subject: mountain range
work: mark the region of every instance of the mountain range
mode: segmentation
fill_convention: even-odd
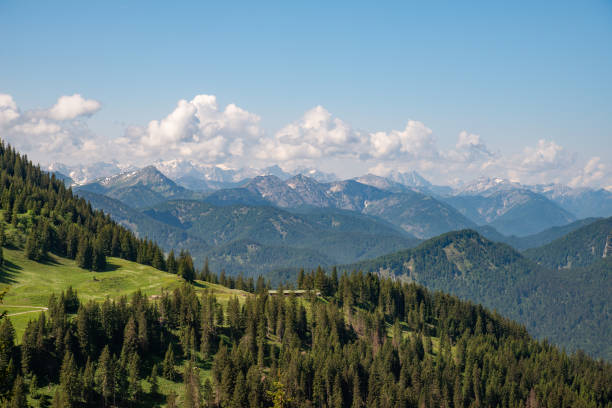
[[[293,255],[256,263],[258,270],[289,267],[301,263],[305,266],[327,265],[356,261],[363,258],[359,254],[379,255],[415,245],[419,239],[427,239],[450,231],[470,228],[495,241],[507,243],[520,250],[542,245],[593,220],[580,220],[554,201],[521,185],[501,179],[481,179],[449,195],[435,194],[427,190],[433,186],[417,174],[394,173],[394,179],[369,174],[355,179],[323,182],[301,174],[293,176],[276,167],[267,169],[268,175],[260,175],[238,181],[242,174],[214,171],[208,174],[215,183],[227,183],[233,187],[202,190],[193,190],[180,185],[152,165],[144,168],[102,178],[83,185],[74,186],[74,190],[90,200],[95,207],[103,209],[139,234],[153,238],[165,248],[172,248],[178,241],[175,237],[188,235],[190,244],[183,247],[191,251],[200,263],[208,255],[213,263],[233,274],[253,266],[251,249],[273,247],[285,254],[291,247]],[[318,227],[318,240],[303,241],[281,240],[271,241],[264,237],[266,228],[259,227],[246,233],[255,221],[229,210],[239,208],[254,216],[267,217],[262,208],[276,214],[282,211],[284,220],[296,220],[315,210],[330,215],[341,211],[356,222],[367,217],[369,230],[359,232],[369,235],[369,240],[351,231],[352,239],[340,246],[333,244],[326,248],[317,247],[316,242],[341,242],[336,230],[329,225],[325,231]],[[205,231],[216,217],[232,225],[238,232],[233,240],[247,244],[234,245],[232,240],[209,240],[218,230],[214,229],[206,236]],[[197,219],[200,226],[196,231],[190,225],[162,215],[175,213],[186,219]],[[283,225],[288,236],[297,233],[301,223]],[[229,248],[231,244],[232,257],[223,256],[221,247]],[[265,222],[270,226],[274,225],[274,217],[268,217]],[[168,226],[176,230],[164,239]],[[172,163],[178,169],[185,163]],[[393,234],[384,229],[392,226]],[[399,181],[416,184],[411,187]],[[215,215],[203,217],[204,212]],[[372,249],[366,251],[366,242]]]

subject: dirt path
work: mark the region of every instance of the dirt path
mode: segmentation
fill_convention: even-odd
[[[3,307],[18,308],[22,308],[35,309],[22,312],[10,313],[9,312],[6,316],[8,317],[15,316],[23,314],[39,312],[48,310],[48,308],[46,307],[33,306],[21,305],[16,305],[2,304],[0,307],[5,306]]]

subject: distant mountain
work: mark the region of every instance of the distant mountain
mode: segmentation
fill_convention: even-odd
[[[80,188],[77,193],[91,202],[94,207],[104,210],[118,222],[130,228],[139,236],[155,239],[164,249],[182,248],[190,251],[200,267],[205,257],[209,257],[211,267],[233,274],[243,273],[251,276],[280,268],[339,264],[378,256],[391,251],[415,246],[419,241],[405,232],[379,219],[358,213],[331,208],[305,208],[295,213],[270,206],[267,201],[262,201],[259,206],[230,204],[226,201],[228,192],[234,192],[243,198],[250,192],[245,189],[221,190],[212,194],[226,193],[221,200],[221,206],[198,200],[168,200],[137,210],[116,199]],[[261,199],[254,195],[253,200]]]
[[[579,188],[572,188],[567,186],[556,184],[549,184],[545,185],[530,186],[532,190],[542,194],[570,212],[581,218],[592,217],[607,217],[612,216],[612,192],[604,189],[594,189],[585,187]]]
[[[166,202],[146,210],[145,214],[159,221],[182,229],[196,236],[200,236],[212,245],[217,246],[237,240],[250,240],[267,245],[280,245],[314,249],[336,260],[356,257],[355,254],[364,253],[359,258],[367,256],[370,248],[380,248],[378,253],[385,253],[385,248],[376,243],[376,239],[391,238],[386,243],[397,248],[413,246],[418,241],[403,232],[374,218],[350,212],[331,209],[313,209],[298,213],[293,213],[270,206],[255,207],[242,205],[219,207],[200,201],[185,200]],[[333,245],[323,243],[330,239],[331,235],[337,243]],[[354,246],[358,249],[345,249],[338,251],[339,247],[348,248]]]
[[[552,227],[535,234],[529,235],[523,237],[511,236],[506,236],[500,233],[491,226],[479,226],[474,229],[488,239],[492,241],[505,243],[520,251],[545,245],[569,233],[601,219],[598,218],[587,218],[559,227]]]
[[[431,183],[423,177],[416,171],[404,172],[400,172],[395,170],[391,172],[386,178],[397,183],[410,187],[429,187],[433,185]]]
[[[475,224],[450,205],[423,194],[413,191],[409,191],[399,194],[395,194],[376,200],[368,201],[362,213],[379,217],[400,227],[404,230],[419,238],[426,238],[450,231],[476,226]]]
[[[476,226],[475,224],[457,211],[453,207],[430,196],[401,186],[397,186],[403,193],[384,190],[353,180],[338,181],[330,183],[320,183],[301,174],[284,181],[275,176],[262,176],[252,179],[241,189],[222,190],[207,196],[205,201],[222,206],[224,198],[230,202],[251,205],[261,205],[257,197],[281,208],[298,209],[302,207],[333,208],[355,211],[374,216],[398,226],[418,238],[430,237],[450,230]]]
[[[358,178],[361,183],[372,185],[382,189],[388,189],[396,192],[400,191],[398,186],[403,186],[415,191],[418,191],[425,194],[437,196],[446,196],[452,194],[453,191],[451,187],[446,186],[434,185],[417,172],[416,171],[402,172],[393,170],[384,178],[386,181],[378,179],[369,174]],[[385,188],[385,183],[388,187]]]
[[[75,189],[77,191],[88,191],[105,195],[109,197],[117,199],[133,208],[142,208],[151,206],[169,199],[182,198],[192,198],[201,197],[201,195],[177,185],[176,183],[168,178],[153,166],[149,166],[142,169],[137,170],[97,180],[97,181],[81,186]]]
[[[544,266],[555,269],[575,267],[589,265],[604,257],[604,251],[609,237],[612,233],[612,217],[608,217],[594,222],[576,230],[543,246],[527,250],[524,254],[529,258]]]
[[[489,225],[505,235],[525,236],[537,233],[554,226],[562,226],[575,221],[575,216],[542,195],[523,187],[519,184],[500,178],[493,179],[483,178],[465,186],[454,195],[443,199],[477,224],[482,225]]]
[[[47,170],[52,173],[57,172],[61,173],[69,177],[77,184],[85,184],[104,177],[110,177],[125,172],[134,171],[136,167],[129,165],[124,165],[112,160],[111,162],[100,162],[84,165],[77,165],[71,166],[60,163],[54,163],[48,166]]]
[[[301,166],[296,168],[291,172],[295,175],[301,174],[308,177],[313,179],[319,182],[326,183],[336,181],[339,179],[337,175],[333,173],[325,172],[315,168]]]
[[[412,191],[412,189],[405,184],[400,183],[391,179],[371,174],[368,174],[352,179],[363,184],[372,186],[382,190],[399,193],[408,191],[408,190]]]
[[[154,166],[165,175],[176,182],[179,185],[192,190],[199,191],[206,191],[237,187],[244,184],[249,180],[258,176],[267,176],[272,175],[278,177],[283,180],[290,178],[293,174],[286,172],[280,167],[276,165],[271,166],[260,169],[246,167],[239,169],[233,169],[220,166],[200,164],[189,160],[175,159],[176,160],[159,161],[155,162]]]
[[[211,248],[205,239],[190,234],[184,230],[156,220],[137,210],[130,207],[118,200],[109,197],[84,190],[79,190],[77,195],[89,201],[94,208],[102,210],[109,215],[117,222],[133,231],[138,237],[151,239],[158,243],[161,247],[167,250],[174,248],[185,248],[190,250],[194,254],[202,256]]]
[[[545,337],[572,350],[581,348],[596,356],[612,359],[612,346],[608,340],[612,335],[609,293],[612,287],[611,259],[601,259],[587,268],[567,270],[550,270],[537,264],[506,245],[489,241],[474,231],[464,230],[444,234],[424,242],[417,247],[340,268],[351,270],[355,268],[394,276],[400,279],[420,283],[433,290],[441,290],[484,305],[526,325],[530,332],[540,338]]]

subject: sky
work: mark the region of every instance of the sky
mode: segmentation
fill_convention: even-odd
[[[483,176],[500,176],[526,183],[560,182],[574,186],[612,187],[612,1],[555,2],[409,2],[154,2],[0,1],[0,136],[43,165],[58,162],[74,165],[111,160],[141,166],[161,160],[184,160],[231,167],[279,165],[286,169],[307,165],[349,177],[369,172],[384,175],[392,171],[416,170],[435,182],[447,184]]]

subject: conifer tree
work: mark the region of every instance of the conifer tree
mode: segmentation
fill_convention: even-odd
[[[92,250],[92,256],[91,269],[95,271],[103,271],[106,267],[106,258],[104,245],[102,240],[99,236],[94,242]]]
[[[99,358],[96,373],[96,382],[99,394],[103,397],[105,405],[107,405],[109,401],[114,400],[115,392],[115,367],[108,345],[104,347],[104,348]]]
[[[158,374],[158,368],[157,364],[154,364],[152,368],[151,374],[149,380],[151,386],[150,387],[150,394],[154,395],[155,396],[159,393]]]
[[[76,261],[78,266],[84,269],[92,269],[93,253],[92,247],[89,240],[86,236],[82,236],[79,240],[76,257]]]
[[[177,262],[175,257],[174,250],[171,250],[168,255],[166,263],[166,267],[168,272],[173,274],[177,274],[178,273],[178,269]]]
[[[28,408],[26,393],[26,389],[23,378],[18,375],[14,383],[12,391],[12,395],[9,406],[11,408]]]
[[[128,375],[128,388],[127,392],[128,396],[131,401],[137,401],[142,391],[140,383],[140,377],[139,373],[140,367],[140,359],[137,353],[133,352],[130,358],[127,371]]]
[[[67,407],[71,407],[75,405],[81,393],[81,378],[75,362],[74,357],[70,351],[67,351],[63,360],[60,372],[60,387],[65,398],[64,403]]]
[[[164,377],[169,380],[174,381],[176,377],[175,367],[175,359],[172,344],[170,344],[166,352],[162,365],[162,373]]]

